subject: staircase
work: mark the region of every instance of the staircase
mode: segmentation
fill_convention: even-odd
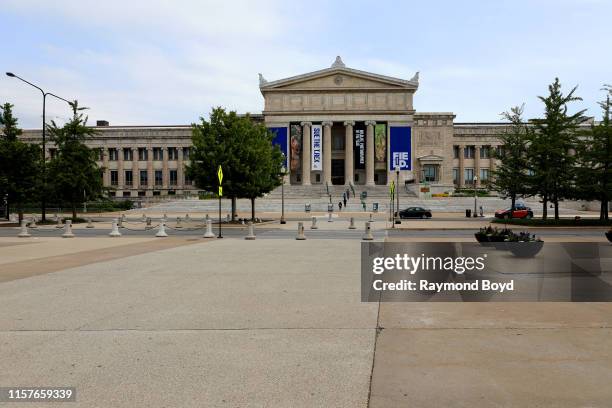
[[[316,184],[311,186],[293,185],[285,185],[284,190],[285,198],[306,198],[315,199],[328,197],[328,191],[325,184]],[[356,198],[359,198],[360,194],[365,191],[368,199],[373,198],[389,198],[389,186],[383,185],[365,186],[367,185],[354,185],[354,193]],[[341,200],[343,194],[348,188],[351,198],[353,198],[353,190],[349,187],[342,185],[329,185],[329,193],[332,197],[332,203]],[[401,197],[416,197],[416,194],[411,190],[407,190],[403,187],[398,191]],[[273,198],[280,198],[282,194],[282,188],[278,187],[267,196]]]

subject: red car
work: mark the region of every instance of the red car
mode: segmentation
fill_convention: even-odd
[[[529,219],[533,217],[533,213],[530,207],[527,207],[523,204],[516,204],[514,210],[512,214],[512,218],[522,218]],[[498,210],[494,213],[496,218],[507,219],[511,218],[510,214],[511,212],[511,208],[507,208],[502,210]]]

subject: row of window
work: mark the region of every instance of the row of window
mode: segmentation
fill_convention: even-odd
[[[139,186],[148,186],[149,181],[148,170],[141,170],[139,173]],[[126,170],[124,173],[124,185],[128,186],[132,186],[134,182],[134,175],[132,170]],[[154,185],[159,186],[163,185],[163,170],[154,170]],[[119,172],[116,170],[110,170],[110,182],[111,186],[119,186]],[[177,170],[169,170],[169,183],[172,187],[178,185],[178,174]],[[185,174],[184,181],[184,185],[191,185],[192,183],[188,176]]]
[[[473,168],[464,168],[463,180],[464,184],[473,184],[475,175]],[[481,168],[480,171],[479,179],[481,183],[486,183],[489,179],[489,168]],[[459,184],[459,168],[453,168],[453,180],[454,184]]]
[[[484,146],[480,146],[480,159],[486,159],[490,158],[494,148],[497,157],[501,157],[503,154],[503,146],[497,146],[495,147],[486,145]],[[475,156],[476,146],[470,145],[472,146],[465,146],[463,150],[464,151],[463,156],[467,159],[473,159]],[[460,154],[460,147],[456,145],[453,146],[454,156],[455,159],[458,159]]]
[[[110,161],[117,161],[121,150],[124,161],[131,161],[134,159],[133,148],[127,148],[120,149],[114,148],[108,148],[108,157]],[[162,147],[152,147],[153,160],[158,161],[164,160],[164,155]],[[149,157],[149,149],[147,148],[141,147],[137,149],[138,153],[138,161],[148,161]],[[178,160],[178,156],[179,148],[175,147],[168,147],[167,152],[168,160],[173,161]],[[184,160],[189,160],[190,154],[190,147],[183,147],[182,150]],[[104,148],[97,148],[97,161],[103,161]]]
[[[142,197],[146,197],[147,193],[146,191],[138,191],[136,195],[134,195],[132,191],[123,191],[122,193],[122,197],[126,198],[135,196]],[[176,195],[176,191],[172,190],[168,190],[167,195],[171,196]],[[161,191],[153,191],[152,195],[155,196],[161,196]],[[110,191],[108,196],[115,197],[116,197],[116,192],[114,191]]]

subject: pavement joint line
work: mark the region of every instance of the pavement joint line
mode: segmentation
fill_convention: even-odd
[[[383,329],[380,325],[380,319],[381,303],[382,293],[379,293],[379,297],[378,301],[377,310],[376,329],[373,347],[372,359],[370,375],[369,379],[367,401],[366,406],[370,407],[371,398],[372,392],[372,386],[374,374],[375,362],[377,343],[379,335]]]
[[[182,332],[229,331],[271,331],[276,330],[280,331],[317,330],[376,330],[376,327],[281,327],[277,328],[271,327],[256,327],[252,328],[213,328],[171,329],[26,329],[0,330],[0,333],[4,334],[13,333],[71,333],[90,332],[94,333],[101,332],[140,332],[144,333],[153,332]]]

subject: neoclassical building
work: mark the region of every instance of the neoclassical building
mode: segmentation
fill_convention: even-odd
[[[444,192],[472,185],[483,186],[496,166],[490,154],[500,145],[499,137],[506,125],[499,123],[456,123],[452,112],[419,112],[412,103],[419,86],[419,73],[407,80],[348,68],[338,56],[329,68],[287,78],[269,81],[259,74],[259,88],[264,100],[263,113],[251,115],[252,120],[261,121],[275,134],[274,142],[285,154],[288,173],[285,184],[303,192],[319,193],[324,189],[354,186],[357,190],[387,191],[389,182],[399,179],[400,187],[418,194]],[[88,144],[98,151],[105,185],[112,187],[115,197],[143,197],[192,194],[196,189],[185,175],[184,166],[188,163],[191,143],[191,129],[189,125],[171,126],[110,126],[106,121],[99,121],[96,126],[97,134]],[[32,142],[40,142],[41,130],[27,130],[22,137]],[[48,143],[46,155],[51,158],[55,153],[55,147]]]

